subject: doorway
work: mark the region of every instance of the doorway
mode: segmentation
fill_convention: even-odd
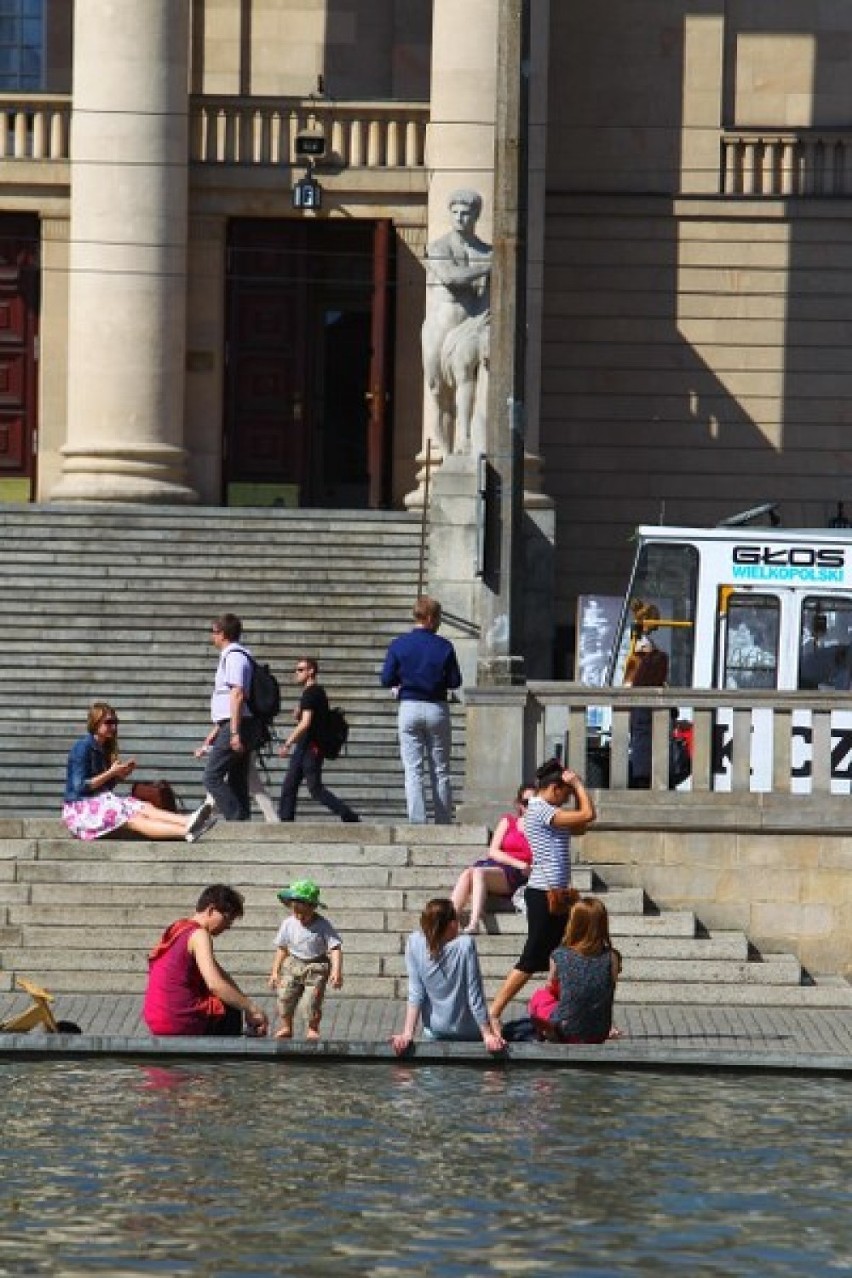
[[[380,507],[389,504],[390,408],[388,392],[392,298],[392,239],[387,221],[326,221],[235,219],[229,224],[226,299],[227,324],[224,463],[225,504],[309,506],[331,508]]]
[[[37,351],[40,289],[39,259],[40,235],[38,218],[33,216],[0,215],[0,501],[32,501],[35,485],[37,402]]]

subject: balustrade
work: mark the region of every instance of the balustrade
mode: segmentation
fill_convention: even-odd
[[[722,194],[752,197],[852,197],[852,131],[816,130],[743,130],[724,132],[722,139],[721,184]]]
[[[69,157],[71,100],[68,96],[52,95],[16,94],[0,98],[0,160],[28,161],[39,160],[52,160],[67,161]]]
[[[300,131],[318,127],[325,133],[327,146],[324,163],[350,168],[394,169],[405,168],[423,169],[425,158],[425,134],[429,108],[423,103],[322,103],[314,101],[273,98],[196,96],[191,101],[190,159],[196,163],[212,164],[289,166],[296,163],[295,138]]]
[[[505,767],[502,789],[518,784],[515,774],[529,776],[536,765],[556,753],[591,784],[619,791],[629,789],[630,711],[641,708],[650,711],[652,731],[652,791],[669,790],[669,751],[674,718],[685,719],[691,724],[692,776],[675,792],[678,800],[701,802],[710,794],[783,794],[806,801],[809,796],[852,794],[852,710],[838,694],[691,690],[667,688],[595,688],[563,683],[532,683],[520,688],[475,688],[468,690],[468,783],[475,794],[487,790],[494,770],[493,725],[499,722],[503,749],[497,771]]]

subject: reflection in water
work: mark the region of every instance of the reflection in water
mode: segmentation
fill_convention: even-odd
[[[389,1066],[276,1061],[164,1067],[58,1062],[0,1063],[0,1275],[302,1275],[466,1275],[677,1273],[788,1275],[819,1274],[852,1267],[847,1205],[852,1163],[847,1083],[837,1080],[754,1078]]]

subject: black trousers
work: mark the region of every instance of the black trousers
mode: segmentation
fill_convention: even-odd
[[[291,822],[295,820],[297,797],[302,780],[306,782],[309,795],[342,819],[357,820],[355,812],[323,784],[322,777],[323,755],[312,743],[298,742],[291,753],[288,769],[283,781],[279,801],[279,817],[282,822]]]

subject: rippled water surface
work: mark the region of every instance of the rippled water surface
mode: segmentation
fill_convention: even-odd
[[[131,1064],[44,1062],[0,1063],[0,1275],[448,1275],[627,1274],[824,1275],[852,1271],[852,1125],[848,1082],[790,1077],[755,1078],[433,1067],[277,1063],[150,1066]]]

